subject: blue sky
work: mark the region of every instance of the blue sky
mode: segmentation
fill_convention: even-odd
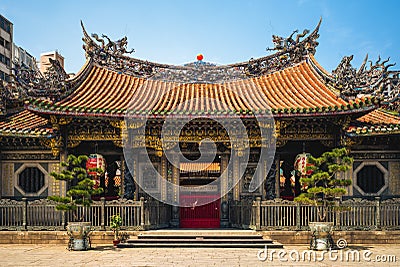
[[[127,47],[136,49],[135,57],[161,63],[180,64],[195,61],[197,53],[203,53],[205,61],[224,64],[246,61],[253,57],[260,57],[271,53],[266,51],[266,47],[272,47],[271,35],[288,36],[293,30],[314,29],[320,17],[323,18],[316,58],[326,70],[331,71],[337,66],[343,56],[354,54],[353,65],[358,67],[367,53],[374,62],[380,54],[384,58],[391,57],[391,62],[397,62],[398,66],[393,67],[400,69],[400,23],[399,19],[400,1],[357,1],[349,0],[313,1],[309,0],[239,1],[231,0],[187,1],[147,1],[55,0],[0,0],[0,13],[14,23],[14,42],[38,58],[40,53],[57,50],[65,57],[65,67],[68,72],[77,72],[85,62],[84,52],[82,48],[80,21],[82,19],[89,33],[107,34],[113,39],[118,39],[126,35],[129,42]]]

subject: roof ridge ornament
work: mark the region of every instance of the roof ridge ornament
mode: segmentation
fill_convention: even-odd
[[[122,56],[125,54],[130,54],[136,51],[133,49],[128,52],[127,47],[128,42],[126,36],[116,41],[112,41],[107,35],[103,34],[99,38],[98,34],[94,33],[90,36],[87,32],[81,19],[81,25],[84,35],[82,39],[85,43],[83,47],[87,54],[87,56],[91,56],[95,55],[99,53],[106,57],[108,56],[117,57]]]
[[[395,63],[387,64],[391,58],[382,61],[380,55],[374,65],[371,60],[368,60],[368,53],[363,62],[358,70],[352,66],[351,62],[353,59],[353,55],[343,57],[336,69],[332,71],[332,76],[329,80],[330,85],[339,90],[341,95],[343,98],[352,99],[360,95],[372,95],[385,102],[392,107],[394,102],[399,102],[400,86],[399,71],[388,71],[389,68],[396,65]],[[399,105],[397,104],[397,109],[399,112]],[[369,66],[367,66],[367,62],[369,62]]]
[[[310,30],[304,29],[302,33],[298,33],[298,30],[293,31],[291,35],[286,38],[275,35],[272,35],[272,39],[274,44],[274,48],[267,48],[266,51],[277,51],[277,53],[258,59],[250,59],[247,66],[245,68],[245,72],[249,77],[257,76],[281,70],[286,67],[291,66],[300,62],[306,58],[310,54],[314,55],[318,44],[317,40],[319,37],[319,29],[322,22],[322,17],[321,17],[315,29],[310,34]],[[294,40],[293,37],[296,32],[297,34]],[[301,38],[305,38],[302,41]]]
[[[193,79],[189,77],[184,77],[186,73],[191,73],[196,70],[196,66],[189,65],[179,66],[149,62],[126,56],[125,54],[134,52],[132,51],[127,51],[127,38],[125,37],[113,43],[105,34],[101,38],[96,34],[88,35],[82,21],[81,22],[84,37],[82,39],[84,43],[83,47],[86,52],[86,56],[101,66],[138,77],[149,78],[160,72],[163,79],[177,82],[177,77],[183,79],[179,82],[185,83],[190,82],[202,82],[206,83],[223,82],[257,76],[273,72],[295,64],[303,60],[307,54],[315,54],[315,49],[318,44],[317,39],[319,36],[318,31],[323,18],[321,18],[316,28],[307,36],[310,30],[305,30],[293,39],[294,32],[286,42],[287,44],[283,50],[273,49],[279,52],[259,59],[250,59],[250,61],[220,66],[208,66],[202,69],[204,76],[212,76],[212,79]],[[173,74],[169,79],[166,72]]]
[[[3,114],[6,108],[20,107],[24,102],[30,98],[44,97],[52,100],[56,100],[68,90],[69,86],[66,81],[69,77],[61,65],[58,60],[48,59],[51,65],[43,75],[35,64],[32,68],[24,65],[16,61],[13,62],[14,67],[11,69],[12,71],[9,82],[2,81],[0,84],[1,96],[3,104]]]

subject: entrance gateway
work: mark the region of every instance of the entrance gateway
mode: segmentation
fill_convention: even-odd
[[[192,207],[180,207],[180,228],[220,228],[220,200],[218,195],[184,195],[180,197],[181,203],[184,202],[192,205]],[[196,205],[200,198],[204,201],[210,201],[210,203],[200,206]]]
[[[180,228],[220,228],[220,197],[218,185],[208,185],[217,179],[221,174],[220,162],[214,162],[210,164],[204,163],[180,163],[180,186],[181,184],[180,201],[181,205],[180,212]],[[185,189],[188,189],[186,194]],[[194,195],[193,191],[197,192]],[[204,205],[203,203],[208,203]]]

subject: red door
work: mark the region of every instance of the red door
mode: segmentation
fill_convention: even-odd
[[[220,200],[218,196],[212,195],[199,195],[195,196],[191,195],[180,195],[181,203],[197,203],[200,198],[202,203],[207,202],[218,199],[214,201],[205,205],[199,206],[193,205],[193,207],[180,207],[180,228],[220,228]]]

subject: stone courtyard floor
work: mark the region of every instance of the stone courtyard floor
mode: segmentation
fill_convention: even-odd
[[[324,254],[320,252],[309,253],[306,246],[285,246],[283,250],[278,249],[272,250],[247,249],[243,248],[239,249],[187,248],[135,248],[117,249],[108,245],[98,245],[87,251],[68,251],[64,245],[0,245],[0,266],[128,266],[200,266],[204,267],[215,266],[361,266],[400,266],[400,245],[354,245],[342,250],[332,251]],[[274,257],[271,262],[271,253]],[[264,260],[267,254],[269,259]]]

